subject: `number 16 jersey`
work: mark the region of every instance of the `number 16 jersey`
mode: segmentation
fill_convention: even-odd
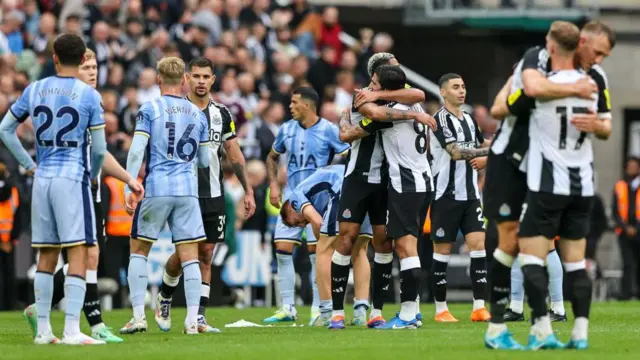
[[[176,96],[164,95],[157,99],[146,103],[141,106],[136,119],[135,135],[147,136],[149,140],[145,153],[146,161],[146,175],[144,179],[145,197],[174,196],[187,196],[198,197],[197,171],[194,163],[197,156],[199,146],[209,146],[208,121],[204,113],[195,105],[187,100]]]
[[[590,100],[570,97],[548,101],[536,100],[536,107],[532,113],[529,128],[530,143],[527,158],[527,181],[529,189],[535,192],[544,192],[559,195],[586,196],[594,196],[593,150],[589,134],[580,131],[570,122],[574,114],[586,114],[591,110],[596,112],[598,99]],[[564,84],[575,83],[587,75],[581,70],[562,70],[549,75],[548,78],[551,82]]]
[[[381,130],[382,143],[388,167],[389,181],[389,186],[399,193],[421,193],[433,191],[433,181],[430,167],[427,158],[427,138],[428,128],[414,120],[393,121],[394,126]],[[421,106],[417,104],[411,107],[397,103],[390,107],[400,110],[410,110],[418,112],[424,112]]]

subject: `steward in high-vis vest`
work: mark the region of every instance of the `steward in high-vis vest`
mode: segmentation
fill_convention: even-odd
[[[19,238],[21,231],[21,214],[19,192],[9,179],[9,173],[4,163],[0,162],[0,311],[5,310],[14,310],[16,306],[15,275],[15,267],[14,244]]]
[[[640,236],[638,233],[640,226],[640,159],[636,158],[631,158],[627,160],[625,168],[625,178],[617,182],[614,188],[612,204],[612,213],[615,223],[615,230],[618,235],[619,246],[623,265],[623,276],[622,278],[620,300],[632,299],[633,295],[633,277],[636,276],[636,284],[640,287],[640,270],[634,274],[634,269],[640,265]]]
[[[105,225],[105,231],[108,237],[129,237],[132,224],[132,216],[126,212],[124,204],[124,193],[125,183],[111,176],[106,176],[103,183],[108,187],[110,196],[104,200],[109,200]]]

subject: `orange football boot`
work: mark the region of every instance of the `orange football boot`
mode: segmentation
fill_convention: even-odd
[[[473,311],[471,315],[471,321],[476,322],[485,322],[490,320],[491,316],[488,310],[487,309],[483,307]]]
[[[458,322],[458,320],[453,316],[449,310],[446,310],[436,314],[435,319],[436,322],[450,323],[451,322]]]

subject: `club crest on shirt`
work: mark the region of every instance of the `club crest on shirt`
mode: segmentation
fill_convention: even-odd
[[[453,133],[451,131],[448,127],[444,127],[443,130],[443,134],[446,138],[453,137]]]

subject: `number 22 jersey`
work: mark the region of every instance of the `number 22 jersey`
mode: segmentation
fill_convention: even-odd
[[[197,106],[185,99],[175,96],[165,95],[157,99],[146,103],[141,106],[136,119],[135,135],[146,135],[149,139],[145,153],[146,161],[146,175],[144,181],[145,191],[145,197],[174,196],[187,196],[198,197],[197,171],[194,165],[197,155],[199,146],[209,146],[208,120],[203,112]]]

